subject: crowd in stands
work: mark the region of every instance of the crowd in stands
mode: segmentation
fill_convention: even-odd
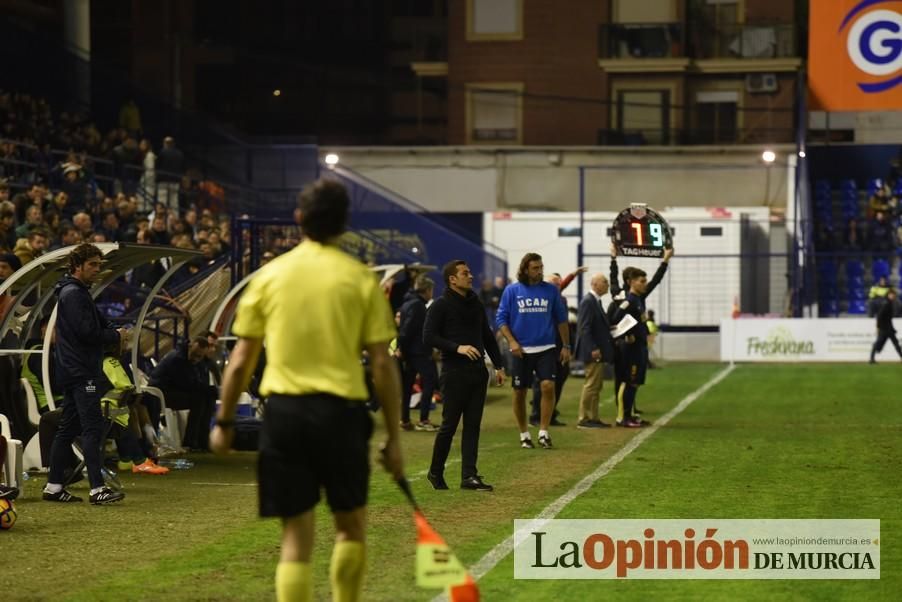
[[[201,251],[203,258],[190,262],[170,283],[177,284],[198,271],[204,264],[230,252],[230,218],[223,210],[223,189],[194,177],[174,139],[166,136],[157,154],[150,140],[141,137],[140,112],[131,100],[122,107],[119,126],[103,135],[89,116],[78,112],[54,112],[45,100],[28,95],[0,91],[0,266],[2,273],[16,270],[50,250],[83,242],[128,242],[171,246]],[[161,265],[149,265],[133,271],[128,277],[134,286],[151,287],[161,273]]]
[[[851,198],[842,200],[842,214],[843,220],[838,228],[835,223],[831,209],[833,204],[832,199],[822,192],[815,202],[820,204],[816,210],[817,230],[816,247],[819,252],[844,252],[855,253],[868,252],[882,256],[895,253],[897,249],[902,249],[902,204],[899,199],[902,194],[902,187],[895,189],[887,184],[878,181],[872,188],[866,206],[862,209],[858,200],[858,190],[847,188],[840,193]]]
[[[817,255],[818,299],[821,316],[834,316],[841,313],[874,315],[886,293],[880,293],[902,283],[902,267],[898,260],[902,252],[902,180],[888,181],[873,178],[861,189],[858,182],[849,179],[836,182],[817,180],[814,185],[813,197],[815,244]]]
[[[89,116],[76,112],[55,112],[44,99],[0,91],[0,284],[17,271],[51,250],[83,243],[124,242],[142,245],[164,245],[200,251],[201,256],[187,263],[167,283],[174,287],[231,252],[231,216],[225,212],[223,188],[195,176],[173,138],[165,137],[156,153],[152,142],[143,136],[139,107],[127,101],[119,115],[120,126],[103,135]],[[207,447],[207,431],[216,395],[208,377],[218,348],[215,333],[203,337],[178,345],[155,366],[141,365],[151,384],[164,392],[169,408],[190,410],[182,446],[199,451]],[[129,408],[145,408],[146,419],[132,424],[150,426],[134,430],[141,448],[130,444],[120,459],[133,462],[135,472],[158,472],[149,458],[157,456],[157,436],[160,432],[160,409],[152,397],[143,396]],[[27,442],[34,428],[15,401],[22,395],[16,388],[18,377],[38,368],[6,356],[2,368],[11,388],[2,394],[2,412],[11,416],[16,436]],[[135,267],[120,280],[126,291],[148,290],[155,285],[168,267],[165,259]],[[263,264],[298,243],[294,228],[270,229],[260,259]],[[105,307],[119,304],[124,312],[138,295],[123,295]],[[39,379],[31,379],[31,388],[39,398],[43,388]],[[9,294],[0,299],[0,315],[7,313]],[[116,294],[117,285],[106,288],[101,299]],[[40,405],[41,418],[48,409],[46,402]],[[132,383],[131,366],[125,366]]]

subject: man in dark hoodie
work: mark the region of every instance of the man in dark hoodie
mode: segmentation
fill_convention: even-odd
[[[198,336],[168,353],[153,370],[149,384],[160,389],[163,393],[167,407],[180,410],[190,410],[182,444],[185,447],[196,450],[207,450],[210,426],[215,408],[217,393],[216,387],[209,383],[209,372],[205,361],[209,344],[206,336]]]
[[[432,359],[432,348],[423,343],[423,331],[428,302],[433,298],[434,282],[426,276],[420,276],[415,280],[413,289],[408,292],[400,311],[400,320],[398,342],[403,367],[402,376],[402,386],[401,429],[433,432],[439,429],[429,421],[429,413],[437,377],[436,367]],[[410,401],[417,374],[421,377],[420,421],[415,425],[410,424]]]
[[[75,437],[81,434],[83,451],[90,484],[90,503],[97,505],[118,502],[124,498],[124,493],[113,491],[104,485],[102,474],[101,441],[106,425],[101,409],[101,391],[98,386],[103,377],[102,363],[104,346],[118,345],[127,334],[125,329],[116,329],[104,319],[98,310],[90,293],[90,288],[101,270],[102,252],[93,244],[80,244],[69,255],[69,273],[56,284],[55,291],[58,299],[54,358],[58,383],[63,391],[62,416],[52,447],[48,480],[43,492],[43,500],[59,502],[79,502],[82,498],[75,497],[63,488],[63,473],[70,461],[70,447]]]
[[[487,387],[488,375],[483,358],[487,351],[496,371],[496,381],[499,386],[504,382],[504,369],[497,342],[489,326],[483,305],[472,288],[473,277],[465,261],[455,260],[444,265],[443,274],[446,288],[442,296],[433,303],[426,315],[423,337],[425,346],[439,348],[442,356],[442,370],[440,384],[443,401],[443,420],[435,440],[431,465],[427,478],[435,489],[449,489],[443,475],[445,464],[458,424],[463,416],[461,488],[479,491],[492,491],[493,487],[483,481],[477,470],[478,443]]]

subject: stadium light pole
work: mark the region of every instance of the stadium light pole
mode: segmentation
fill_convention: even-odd
[[[770,189],[771,169],[776,159],[776,154],[773,150],[767,149],[762,152],[761,158],[766,168],[765,200],[768,207],[770,205]]]

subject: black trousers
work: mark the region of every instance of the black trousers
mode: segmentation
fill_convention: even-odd
[[[210,427],[215,409],[217,394],[215,386],[210,386],[202,392],[189,392],[173,389],[163,389],[166,407],[177,410],[190,410],[183,439],[182,446],[194,449],[207,449],[209,445],[209,437]]]
[[[488,379],[488,372],[482,361],[468,363],[466,366],[443,369],[440,380],[440,386],[443,402],[442,422],[435,439],[430,472],[436,475],[442,475],[459,422],[463,419],[463,431],[461,445],[462,459],[461,472],[462,480],[477,475],[478,447],[481,423],[486,396]]]
[[[902,359],[902,349],[894,331],[890,330],[878,330],[878,337],[874,344],[871,351],[870,360],[875,362],[875,355],[883,350],[883,349],[888,339],[892,344],[899,355]]]
[[[404,423],[410,422],[410,400],[417,373],[421,378],[422,393],[419,407],[420,421],[424,422],[428,420],[434,390],[436,386],[437,374],[435,364],[429,356],[411,356],[403,360],[402,367],[402,395],[401,418]]]

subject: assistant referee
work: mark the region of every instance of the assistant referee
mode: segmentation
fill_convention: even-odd
[[[347,224],[350,201],[343,184],[322,179],[304,189],[299,198],[299,222],[305,238],[299,246],[262,267],[242,295],[233,331],[239,338],[224,374],[221,408],[209,440],[212,451],[225,454],[231,446],[237,398],[248,385],[265,339],[267,362],[259,391],[267,397],[258,465],[260,513],[263,517],[279,516],[283,521],[281,556],[276,572],[277,600],[308,601],[313,599],[311,560],[314,538],[314,510],[323,488],[334,518],[337,536],[329,569],[333,600],[352,601],[360,599],[365,567],[365,526],[369,473],[369,440],[374,425],[366,406],[367,391],[360,359],[363,349],[368,352],[387,431],[382,457],[387,471],[397,478],[403,474],[399,437],[399,374],[387,349],[396,332],[389,306],[372,272],[335,245]]]

